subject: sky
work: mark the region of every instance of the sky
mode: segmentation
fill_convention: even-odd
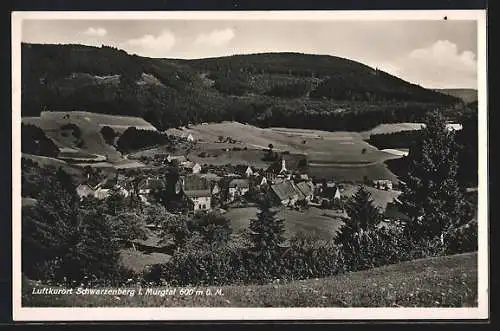
[[[22,21],[22,42],[38,43],[81,44],[93,46],[107,45],[123,49],[129,53],[149,57],[189,59],[264,52],[298,52],[312,54],[332,55],[351,59],[379,69],[426,88],[477,88],[477,21],[439,20],[427,21],[385,21],[283,20],[157,20],[95,20],[74,19],[60,20],[37,20],[32,19]]]

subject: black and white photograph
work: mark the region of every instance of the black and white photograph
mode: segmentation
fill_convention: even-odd
[[[66,320],[355,319],[449,319],[488,318],[487,110],[486,81],[486,14],[485,10],[430,11],[308,12],[14,12],[12,16],[12,119],[14,320]]]

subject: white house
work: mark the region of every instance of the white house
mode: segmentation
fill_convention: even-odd
[[[248,166],[245,171],[245,175],[248,177],[252,176],[254,173],[251,167],[249,166]]]
[[[194,174],[196,174],[200,173],[202,168],[201,165],[192,161],[187,161],[182,164],[183,168],[189,171]]]
[[[176,187],[176,191],[182,191],[184,195],[185,195],[189,202],[190,209],[195,212],[200,211],[207,210],[211,210],[211,198],[212,194],[209,182],[204,178],[196,174],[192,174],[180,178],[178,189]]]
[[[94,196],[95,192],[93,188],[92,188],[87,184],[81,184],[77,186],[76,191],[77,195],[82,199],[85,197]]]

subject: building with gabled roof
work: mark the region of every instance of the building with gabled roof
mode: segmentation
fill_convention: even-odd
[[[250,188],[250,183],[248,179],[240,179],[236,178],[238,179],[233,179],[229,182],[228,187],[228,199],[229,201],[233,201],[240,197],[244,196],[249,190]]]
[[[282,205],[294,205],[297,201],[304,200],[306,197],[297,187],[291,180],[286,180],[280,183],[271,185],[271,189],[275,195]]]
[[[296,186],[300,192],[304,195],[306,201],[310,201],[313,199],[314,195],[314,186],[312,183],[312,182],[303,181],[298,183],[297,182]]]
[[[193,212],[207,210],[211,209],[211,196],[212,196],[210,184],[206,179],[197,174],[190,174],[185,176],[181,176],[179,179],[180,184],[178,188],[182,194],[186,197],[189,202],[190,206],[190,210],[195,211]]]

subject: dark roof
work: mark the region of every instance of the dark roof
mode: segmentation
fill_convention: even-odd
[[[310,183],[303,181],[304,182],[299,182],[296,186],[301,192],[304,196],[308,196],[313,194],[313,187]]]
[[[324,186],[320,192],[320,195],[323,197],[328,197],[333,198],[335,195],[338,189],[338,187],[336,186]]]
[[[295,197],[297,197],[299,200],[304,199],[305,196],[297,188],[292,181],[287,180],[281,183],[273,185],[271,185],[271,188],[280,199],[280,200],[284,200],[289,199]]]
[[[249,187],[249,180],[247,179],[234,179],[229,182],[229,187]]]
[[[210,190],[210,186],[209,181],[197,174],[193,174],[191,175],[187,175],[180,178],[183,182],[183,190],[187,197],[191,197],[211,196]]]

